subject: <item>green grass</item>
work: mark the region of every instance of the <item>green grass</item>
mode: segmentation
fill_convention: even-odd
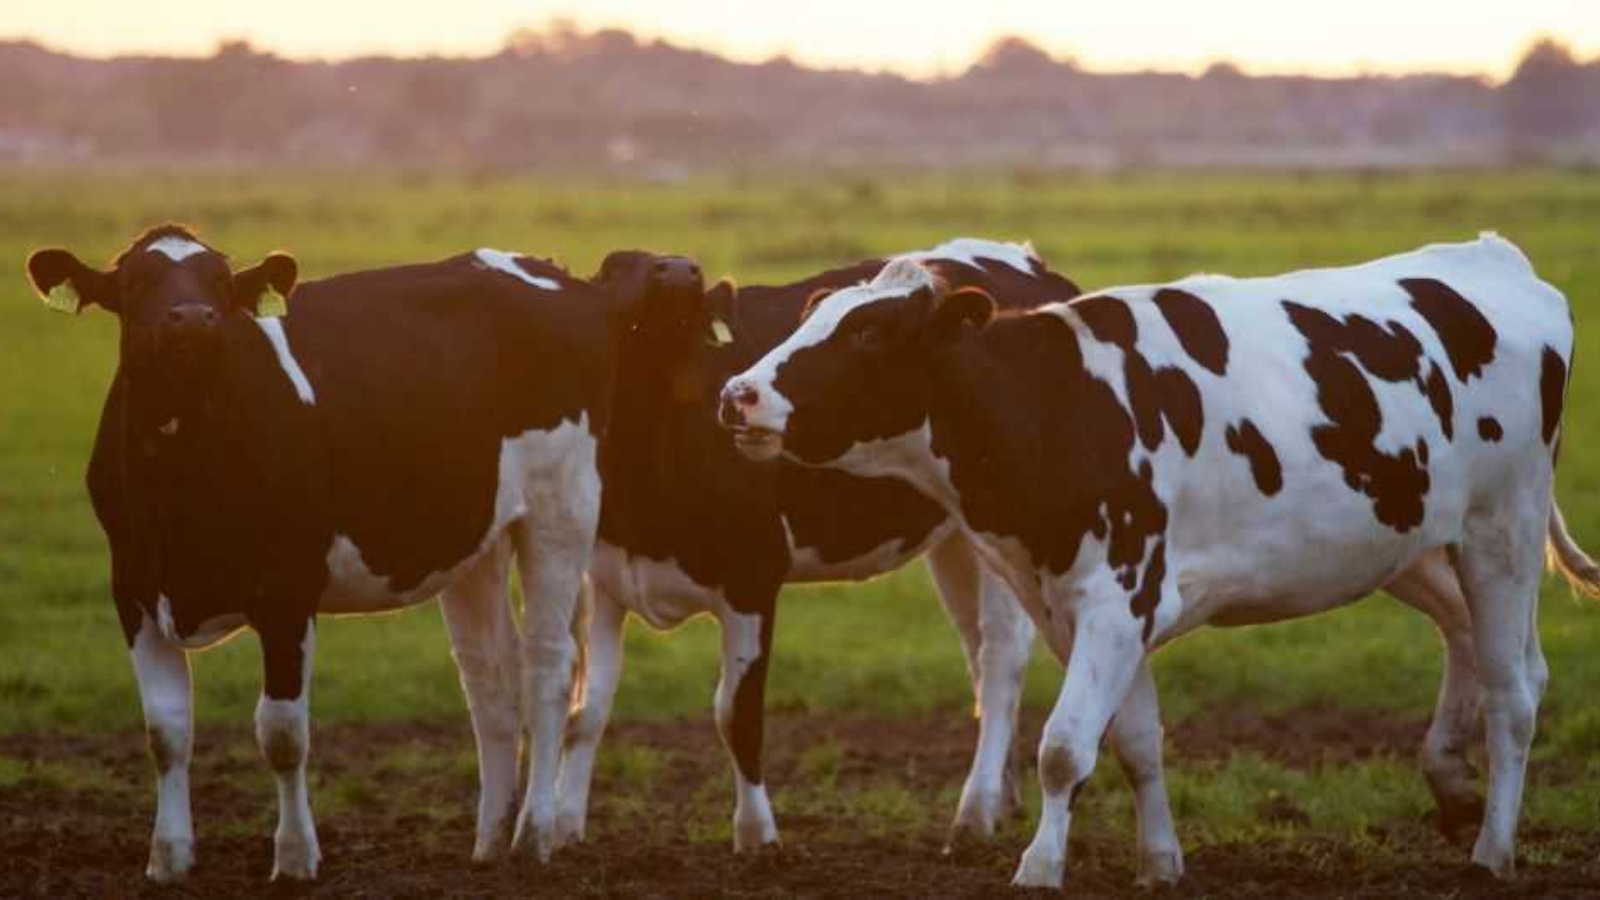
[[[1429,176],[1188,176],[927,179],[705,180],[672,187],[514,179],[327,175],[152,177],[0,172],[0,338],[0,734],[39,731],[115,732],[139,729],[139,704],[108,592],[107,556],[81,484],[100,404],[115,361],[115,322],[98,311],[73,319],[47,313],[26,288],[21,262],[36,246],[67,245],[89,260],[107,259],[143,226],[169,219],[186,220],[241,262],[281,247],[297,253],[305,276],[432,258],[487,244],[557,257],[585,274],[611,249],[638,246],[694,254],[712,271],[754,282],[788,279],[862,256],[922,247],[960,233],[1032,240],[1046,257],[1085,286],[1156,280],[1208,269],[1244,275],[1347,263],[1494,228],[1519,243],[1573,303],[1580,329],[1579,359],[1600,359],[1600,219],[1600,177],[1553,173]],[[1428,622],[1390,600],[1380,599],[1317,619],[1264,628],[1200,633],[1161,652],[1156,665],[1166,719],[1175,723],[1217,707],[1282,711],[1315,704],[1428,713],[1438,683],[1441,650]],[[967,715],[971,703],[959,648],[919,567],[869,584],[790,589],[783,610],[768,705],[774,710]],[[465,715],[438,614],[432,607],[394,616],[328,621],[321,627],[313,703],[318,722],[456,718]],[[1262,828],[1256,805],[1276,789],[1320,827],[1356,835],[1371,817],[1411,816],[1425,807],[1425,790],[1408,762],[1377,761],[1298,772],[1240,756],[1219,766],[1177,765],[1172,789],[1181,820],[1208,835]],[[1550,586],[1540,623],[1553,674],[1536,754],[1563,773],[1559,787],[1534,786],[1527,805],[1532,819],[1592,830],[1600,751],[1600,608]],[[617,709],[619,718],[706,716],[716,676],[716,630],[702,620],[665,636],[633,623]],[[1600,547],[1600,364],[1579,362],[1570,395],[1559,492],[1574,534]],[[201,723],[248,723],[261,678],[254,639],[248,636],[194,658]],[[923,802],[888,783],[862,796],[891,828]],[[1059,667],[1041,652],[1029,672],[1027,704],[1047,708],[1059,684]],[[604,763],[641,780],[659,773],[664,759],[636,752]],[[34,772],[0,759],[0,785],[32,777],[93,779],[91,772]],[[806,763],[824,782],[840,761],[825,744]],[[363,788],[340,781],[323,794],[359,806]],[[1129,809],[1121,791],[1106,789],[1095,802],[1112,814]],[[385,764],[433,771],[434,762],[401,754]],[[727,787],[718,781],[706,801],[722,810]],[[720,812],[712,838],[727,837]]]

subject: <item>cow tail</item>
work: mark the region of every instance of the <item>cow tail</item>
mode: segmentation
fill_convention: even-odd
[[[1552,501],[1547,532],[1547,563],[1549,568],[1562,574],[1574,590],[1592,598],[1600,598],[1600,566],[1573,539],[1567,529],[1561,510],[1552,497]]]
[[[585,704],[587,693],[588,636],[590,623],[594,613],[593,584],[586,572],[582,579],[571,623],[571,634],[576,646],[569,698],[569,710],[576,710]]]

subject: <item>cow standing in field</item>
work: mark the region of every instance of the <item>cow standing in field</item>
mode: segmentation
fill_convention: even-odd
[[[195,861],[188,780],[193,730],[188,651],[208,647],[249,626],[260,638],[265,680],[254,720],[260,748],[277,779],[280,802],[273,877],[312,879],[321,857],[307,797],[308,701],[317,614],[375,613],[406,607],[439,595],[477,736],[482,787],[475,857],[493,857],[515,842],[546,859],[554,845],[555,777],[575,661],[575,610],[599,515],[598,443],[613,392],[621,301],[542,262],[485,249],[437,263],[350,274],[300,285],[284,318],[256,317],[264,293],[288,294],[297,265],[282,253],[242,272],[184,228],[168,226],[141,235],[106,272],[91,268],[63,249],[39,250],[27,263],[35,288],[64,309],[101,306],[120,318],[121,358],[101,418],[87,480],[94,508],[111,546],[113,595],[136,672],[159,783],[158,806],[147,875],[162,882],[183,876]],[[668,260],[645,288],[702,289],[688,261]],[[519,634],[508,603],[508,568],[515,559],[527,601]],[[519,735],[531,732],[527,794],[517,813]]]
[[[1535,624],[1543,553],[1586,593],[1600,589],[1595,565],[1568,537],[1550,491],[1574,332],[1566,302],[1510,243],[1488,234],[1474,243],[1434,246],[1360,266],[1253,279],[1200,276],[1169,285],[1119,288],[1024,314],[995,318],[992,298],[972,288],[949,289],[928,267],[912,262],[887,267],[870,285],[834,292],[795,334],[724,388],[723,417],[747,456],[789,458],[858,475],[905,477],[947,507],[995,569],[1004,572],[1067,670],[1038,752],[1044,803],[1039,828],[1014,879],[1019,886],[1061,886],[1073,797],[1091,773],[1107,729],[1137,786],[1141,881],[1175,881],[1182,862],[1160,771],[1161,727],[1147,654],[1200,625],[1245,625],[1307,615],[1355,601],[1377,589],[1424,595],[1467,609],[1484,705],[1490,776],[1473,862],[1500,876],[1510,874],[1528,750],[1547,673]]]
[[[779,287],[734,288],[725,282],[700,299],[684,294],[648,305],[627,345],[610,440],[602,450],[603,494],[599,541],[591,573],[596,603],[589,633],[586,700],[570,721],[562,769],[557,830],[562,841],[582,839],[594,760],[621,673],[623,619],[631,611],[656,628],[670,628],[699,613],[715,615],[722,630],[722,676],[714,697],[717,728],[733,764],[736,787],[734,848],[749,849],[778,840],[762,772],[763,707],[777,596],[783,584],[869,578],[925,555],[942,599],[961,635],[981,716],[979,744],[952,830],[988,834],[1016,798],[1016,780],[1007,772],[1023,678],[1034,630],[1005,585],[980,565],[971,546],[939,505],[901,480],[794,467],[755,465],[739,457],[716,422],[721,383],[792,333],[812,295],[870,280],[888,261],[870,260]],[[950,283],[983,287],[1017,308],[1077,296],[1076,285],[1048,268],[1027,246],[960,238],[901,258],[931,267]],[[648,271],[644,254],[614,254],[602,268],[596,283],[624,292]]]

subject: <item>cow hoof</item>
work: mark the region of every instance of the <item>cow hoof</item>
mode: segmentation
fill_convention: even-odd
[[[585,840],[586,821],[584,814],[562,813],[557,816],[555,827],[555,845],[557,849],[570,845],[581,843]]]
[[[1486,879],[1494,879],[1501,880],[1510,878],[1515,875],[1514,855],[1507,853],[1502,859],[1486,860],[1485,855],[1475,852],[1472,861],[1472,867],[1478,875]]]
[[[754,852],[767,847],[776,847],[780,843],[775,824],[769,820],[756,820],[742,823],[736,821],[734,825],[734,849],[736,853]]]
[[[1135,882],[1137,887],[1146,889],[1167,886],[1174,886],[1179,882],[1184,870],[1181,848],[1171,850],[1145,853],[1140,860]]]
[[[315,881],[318,866],[320,862],[320,851],[315,843],[299,842],[278,843],[274,867],[271,877],[272,881]]]
[[[965,795],[950,828],[948,844],[952,846],[964,839],[972,838],[985,840],[993,837],[1000,819],[1007,815],[1004,793],[995,794],[976,793]]]
[[[173,883],[184,879],[194,863],[194,849],[192,840],[178,841],[166,841],[158,839],[152,842],[146,873],[147,878],[158,883]]]
[[[1062,887],[1066,861],[1062,858],[1050,858],[1045,854],[1030,852],[1025,853],[1012,881],[1012,887],[1058,890]]]
[[[533,858],[540,865],[548,864],[557,845],[553,819],[540,822],[523,819],[513,842],[513,849],[525,856]]]
[[[480,836],[475,843],[472,855],[473,863],[488,864],[496,862],[504,858],[510,847],[509,835],[503,830],[499,830],[488,836]]]

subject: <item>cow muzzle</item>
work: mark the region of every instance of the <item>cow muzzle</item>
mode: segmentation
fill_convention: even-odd
[[[775,424],[763,421],[761,393],[755,385],[743,380],[735,380],[724,387],[720,398],[718,417],[720,424],[732,433],[735,446],[745,457],[757,461],[769,461],[781,455],[783,448],[783,428],[781,423]]]

